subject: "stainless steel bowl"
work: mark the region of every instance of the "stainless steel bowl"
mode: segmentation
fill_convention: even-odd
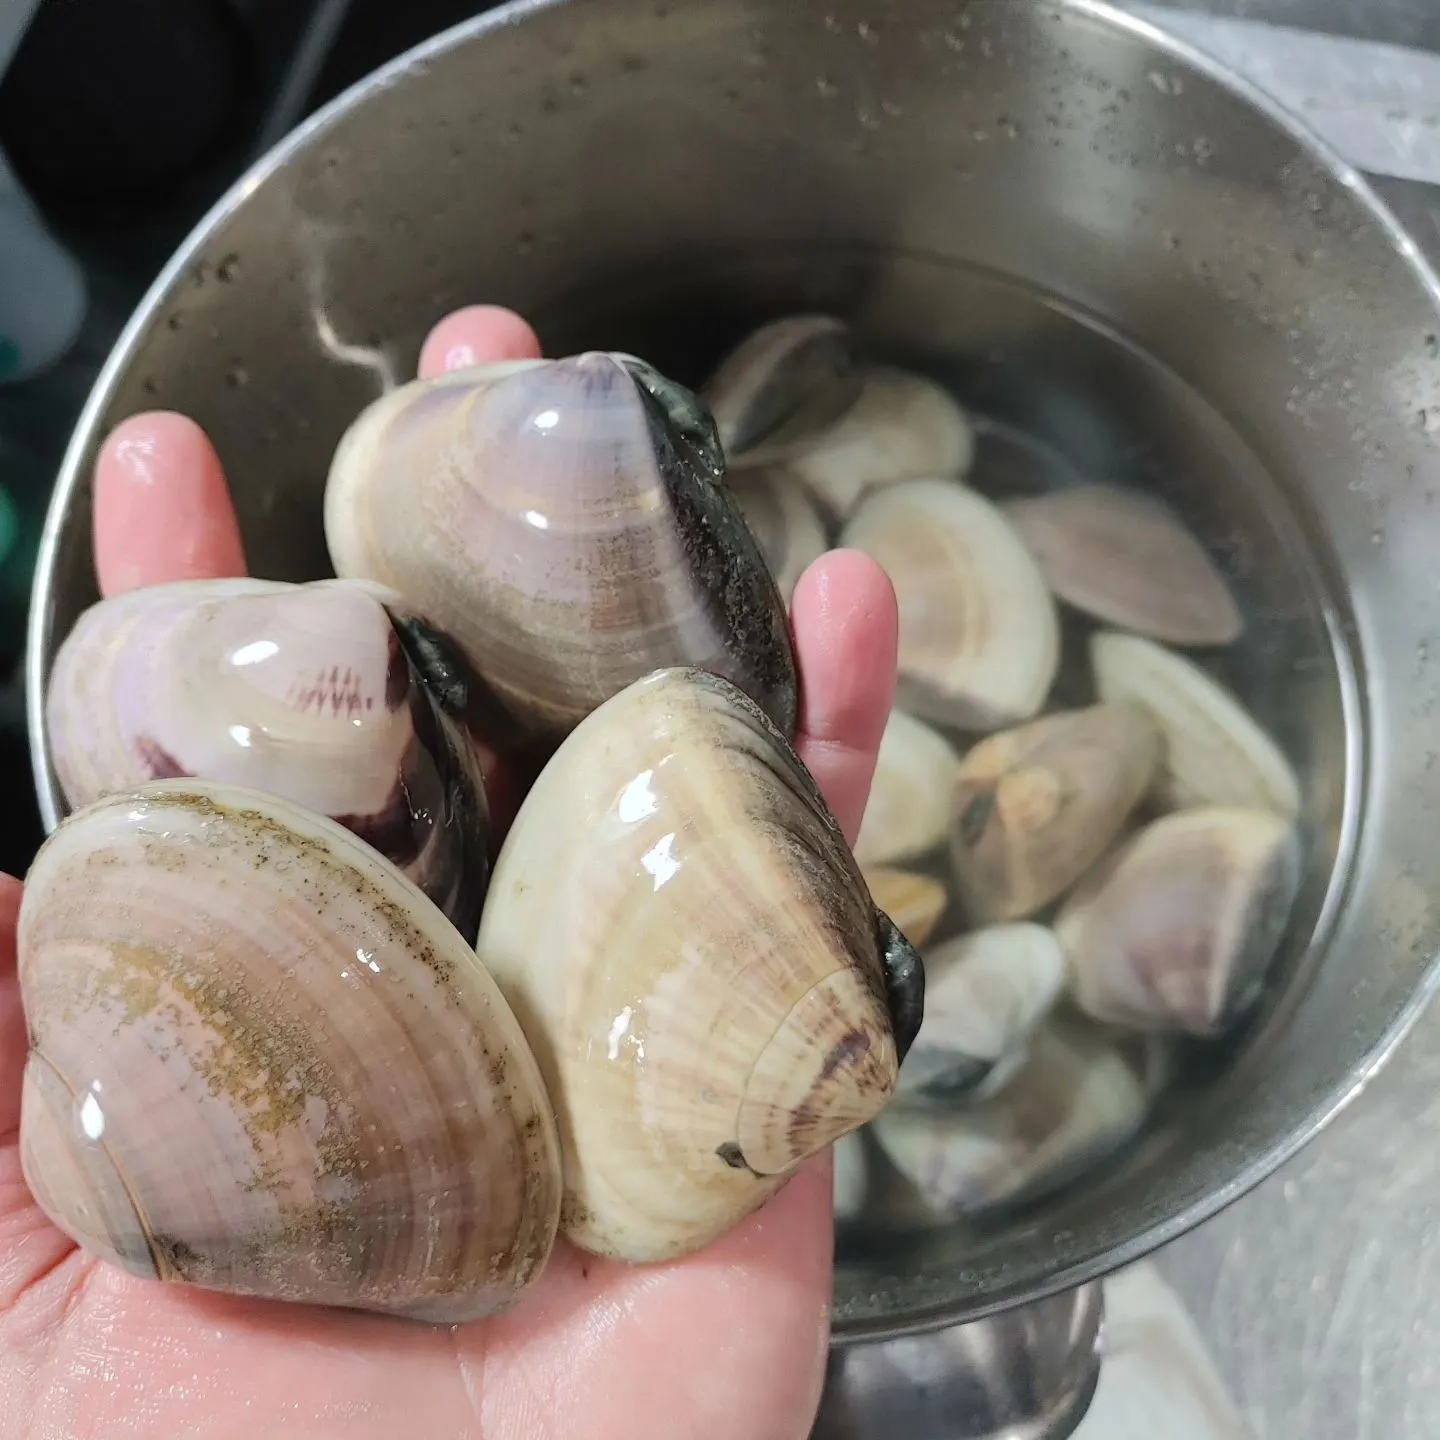
[[[1314,863],[1271,997],[1218,1061],[1196,1063],[1138,1142],[1103,1170],[1005,1220],[841,1247],[836,1273],[835,1336],[852,1341],[971,1319],[1087,1281],[1196,1225],[1262,1179],[1325,1124],[1385,1058],[1435,987],[1440,856],[1433,842],[1440,789],[1434,707],[1440,691],[1440,449],[1440,288],[1361,179],[1264,98],[1156,30],[1090,0],[964,1],[521,0],[442,36],[353,89],[279,147],[214,209],[150,292],[107,366],[73,440],[49,518],[33,605],[29,680],[36,778],[48,823],[60,813],[38,709],[56,643],[93,596],[88,481],[99,440],[123,416],[158,405],[186,411],[209,428],[236,486],[246,543],[258,573],[293,580],[327,573],[319,502],[330,451],[347,423],[384,385],[411,372],[424,330],[449,307],[480,298],[509,303],[534,318],[551,352],[595,345],[636,350],[691,381],[751,323],[790,307],[831,307],[852,316],[879,348],[947,373],[995,419],[981,457],[996,467],[1028,462],[1010,443],[1012,424],[1090,473],[1133,473],[1164,489],[1228,548],[1255,636],[1234,677],[1301,765]]]

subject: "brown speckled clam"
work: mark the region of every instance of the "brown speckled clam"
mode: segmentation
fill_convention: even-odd
[[[469,946],[418,888],[340,825],[260,792],[195,780],[161,782],[104,800],[68,818],[44,844],[29,873],[18,925],[18,971],[30,1038],[23,1093],[21,1152],[26,1180],[44,1212],[90,1252],[140,1276],[243,1295],[364,1309],[446,1323],[479,1318],[510,1306],[544,1268],[556,1233],[561,1185],[555,1127],[543,1082],[515,1018]]]
[[[424,658],[414,651],[414,621],[394,596],[360,583],[337,580],[294,585],[248,580],[208,580],[151,587],[99,602],[84,613],[57,652],[47,696],[47,728],[55,771],[71,809],[157,779],[200,777],[264,791],[338,820],[404,871],[473,940],[488,874],[486,801],[470,741],[426,684]]]
[[[564,1158],[563,1231],[583,1248],[630,1261],[668,1259],[701,1248],[764,1202],[800,1163],[879,1114],[894,1089],[899,1064],[921,1020],[924,974],[919,957],[874,903],[843,837],[799,759],[759,709],[726,680],[698,671],[672,668],[635,683],[587,718],[561,746],[521,808],[497,862],[476,948],[525,1028],[555,1103]]]
[[[337,575],[374,580],[395,590],[458,646],[523,737],[543,745],[555,743],[605,700],[660,666],[693,664],[725,676],[752,697],[788,737],[796,724],[797,684],[785,606],[755,541],[724,485],[725,461],[712,419],[694,396],[630,355],[590,353],[559,360],[500,363],[410,383],[374,402],[350,427],[334,457],[325,495],[325,531]]]

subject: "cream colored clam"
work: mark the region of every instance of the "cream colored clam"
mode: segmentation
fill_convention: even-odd
[[[1202,646],[1231,644],[1242,633],[1243,623],[1233,596],[1213,561],[1169,506],[1144,493],[1109,485],[1082,484],[1047,494],[1005,502],[1002,508],[1030,550],[1050,586],[1061,599],[1101,621],[1173,644]]]
[[[763,554],[785,603],[789,605],[798,581],[811,564],[830,548],[826,529],[805,491],[784,471],[754,470],[733,472],[726,482]]]
[[[957,887],[969,918],[982,925],[1032,916],[1067,890],[1112,844],[1153,781],[1162,752],[1160,729],[1143,707],[1123,701],[1053,714],[980,742],[962,761],[955,787],[951,851]]]
[[[872,786],[854,852],[863,866],[891,865],[920,857],[944,844],[953,812],[953,792],[961,759],[949,741],[926,724],[896,708],[889,716],[880,746]]]
[[[555,1102],[564,1156],[563,1229],[582,1248],[631,1261],[669,1258],[700,1248],[759,1206],[802,1161],[872,1119],[891,1097],[900,1058],[918,1026],[923,981],[919,958],[872,902],[850,851],[799,759],[759,709],[731,684],[705,672],[670,669],[631,685],[585,720],[557,751],[520,809],[496,865],[476,947],[523,1024]]]
[[[19,1144],[27,1185],[45,1214],[89,1252],[136,1275],[247,1296],[365,1309],[453,1324],[506,1309],[544,1269],[559,1222],[560,1180],[557,1134],[540,1073],[511,1011],[461,935],[414,885],[341,826],[260,792],[191,780],[160,782],[101,801],[63,822],[41,849],[28,874],[18,925],[18,973],[29,1035]]]
[[[1028,551],[998,509],[977,492],[953,481],[933,479],[908,482],[877,493],[861,506],[845,530],[840,543],[867,553],[886,571],[895,589],[900,611],[898,704],[924,720],[975,730],[992,730],[1034,717],[1045,703],[1059,667],[1059,627],[1055,602]]]
[[[1133,1138],[1142,1125],[1154,1098],[1141,1077],[1118,1048],[1084,1025],[1050,1022],[1035,1035],[1027,1062],[998,1093],[945,1111],[892,1106],[870,1127],[873,1135],[930,1215],[945,1219],[978,1214],[1053,1191]]]
[[[932,876],[884,867],[865,869],[864,878],[877,907],[887,914],[912,945],[921,949],[935,932],[948,903],[946,886]]]
[[[1029,923],[992,926],[954,939],[926,952],[925,1018],[902,1067],[896,1098],[910,1103],[945,1104],[983,1084],[996,1084],[1009,1075],[1011,1066],[1023,1062],[1031,1034],[1048,1017],[1065,989],[1066,965],[1058,940],[1049,928]]]
[[[1148,1031],[1180,1031],[1207,1037],[1221,1032],[1255,1000],[1288,922],[1301,879],[1302,857],[1293,824],[1267,811],[1207,806],[1163,817],[1148,826],[1098,868],[1066,902],[1055,926],[1070,965],[1070,990],[1081,1009],[1101,1021]]]
[[[834,1146],[833,1169],[833,1203],[835,1218],[840,1221],[854,1221],[863,1211],[869,1187],[869,1163],[863,1138],[859,1132],[853,1132],[842,1137]]]
[[[1293,766],[1273,740],[1230,692],[1187,658],[1141,637],[1104,631],[1091,638],[1091,656],[1099,695],[1106,701],[1131,701],[1146,706],[1165,734],[1165,752],[1156,797],[1166,808],[1179,809],[1202,805],[1257,806],[1289,819],[1297,815],[1301,805],[1300,785]]]

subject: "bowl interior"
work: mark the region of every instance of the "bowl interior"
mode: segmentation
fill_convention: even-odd
[[[97,445],[120,418],[158,405],[187,412],[209,428],[233,482],[253,571],[280,580],[328,574],[319,507],[330,451],[358,409],[412,370],[424,330],[449,308],[483,297],[532,315],[551,354],[596,346],[634,351],[691,383],[754,323],[787,311],[822,308],[851,317],[875,351],[942,377],[984,417],[977,481],[995,494],[1023,491],[1065,475],[1136,482],[1165,495],[1188,518],[1236,584],[1250,628],[1221,672],[1288,751],[1304,780],[1309,869],[1270,993],[1233,1044],[1195,1055],[1141,1138],[1075,1183],[996,1223],[841,1237],[834,1326],[843,1338],[976,1315],[1086,1278],[1180,1232],[1258,1180],[1324,1121],[1409,1022],[1433,981],[1440,875],[1429,818],[1440,794],[1427,715],[1440,688],[1440,590],[1428,579],[1439,545],[1440,313],[1433,281],[1360,186],[1261,102],[1147,28],[1089,3],[792,6],[768,0],[515,4],[474,21],[341,98],[236,189],[198,231],[142,307],[91,399],[56,494],[32,617],[32,725],[43,808],[57,804],[36,706],[54,647],[92,598],[88,481]]]

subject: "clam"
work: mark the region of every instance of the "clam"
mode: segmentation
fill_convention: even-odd
[[[476,947],[525,1029],[557,1109],[565,1180],[561,1229],[585,1250],[631,1261],[668,1259],[700,1248],[763,1203],[804,1160],[870,1120],[890,1099],[900,1061],[921,1020],[924,975],[919,957],[871,900],[858,867],[808,773],[766,715],[728,680],[694,669],[668,669],[637,682],[596,710],[560,746],[520,809],[496,865]]]
[[[929,726],[898,709],[891,712],[881,742],[871,790],[854,852],[862,866],[882,866],[917,859],[942,845],[948,833],[953,807],[953,792],[961,759],[949,741]]]
[[[943,1111],[893,1106],[875,1120],[870,1131],[896,1169],[908,1180],[925,1211],[940,1220],[976,1215],[1051,1192],[1132,1139],[1142,1126],[1154,1099],[1143,1078],[1120,1050],[1090,1029],[1052,1021],[1035,1034],[1028,1060],[997,1094]]]
[[[1070,897],[1057,920],[1056,931],[1070,965],[1070,989],[1078,1007],[1100,1021],[1147,1031],[1176,1031],[1204,1037],[1220,1034],[1256,999],[1287,923],[1303,875],[1301,850],[1293,824],[1265,810],[1206,807],[1162,817],[1149,825],[1098,868]]]
[[[1043,706],[1059,669],[1059,626],[1055,602],[1031,556],[1000,511],[979,493],[953,481],[931,479],[907,482],[879,492],[862,505],[844,531],[841,544],[867,553],[887,572],[896,592],[900,615],[898,704],[924,720],[969,730],[989,731],[1032,718]]]
[[[784,603],[789,605],[798,581],[811,564],[830,549],[824,524],[804,491],[781,473],[778,477],[763,469],[731,473],[727,484],[772,573]]]
[[[864,1141],[857,1131],[841,1137],[835,1144],[833,1155],[833,1206],[835,1218],[841,1221],[854,1221],[863,1211],[869,1186],[868,1163]]]
[[[43,845],[28,875],[18,925],[18,974],[31,1045],[24,1072],[20,1148],[26,1182],[43,1211],[85,1250],[138,1276],[241,1295],[360,1309],[453,1324],[509,1307],[544,1268],[557,1230],[561,1188],[556,1130],[540,1074],[513,1015],[468,944],[418,888],[340,825],[276,797],[211,781],[162,781],[100,801],[65,820]]]
[[[928,875],[887,868],[875,868],[863,870],[864,879],[876,906],[887,915],[910,943],[917,948],[923,947],[934,933],[948,904],[948,894],[944,884]]]
[[[1136,704],[1120,702],[1053,714],[981,741],[962,761],[954,791],[951,848],[957,889],[970,918],[982,925],[1032,916],[1069,889],[1110,847],[1152,784],[1162,752],[1161,732],[1146,710]]]
[[[1051,1013],[1064,990],[1067,966],[1058,940],[1050,929],[1028,922],[986,928],[954,939],[925,953],[927,983],[924,1020],[901,1070],[895,1099],[913,1103],[947,1103],[985,1083],[996,1084],[1009,1077],[1011,1067],[1023,1063],[1030,1036]]]
[[[700,394],[713,416],[721,442],[732,461],[745,452],[775,453],[799,439],[808,439],[839,420],[856,402],[862,389],[863,371],[854,335],[842,321],[827,315],[794,315],[771,322],[754,331],[719,364]]]
[[[785,607],[758,546],[723,482],[725,464],[712,420],[695,397],[632,356],[589,353],[561,360],[501,363],[408,384],[372,403],[346,432],[332,462],[325,498],[325,529],[337,574],[375,580],[395,590],[455,642],[525,741],[547,747],[624,686],[665,665],[695,665],[725,676],[752,697],[788,737],[796,723],[796,675]]]
[[[215,579],[157,586],[99,602],[84,613],[57,652],[47,695],[47,733],[57,778],[71,809],[155,779],[199,777],[262,790],[336,819],[404,870],[473,940],[488,870],[486,797],[468,736],[434,698],[407,636],[415,634],[413,618],[398,627],[382,599],[367,585],[336,581],[300,585]]]
[[[1165,758],[1159,774],[1156,799],[1168,809],[1181,809],[1204,805],[1260,806],[1288,819],[1299,814],[1302,794],[1294,768],[1274,741],[1230,692],[1187,658],[1141,637],[1102,631],[1091,638],[1091,656],[1098,692],[1104,701],[1135,701],[1149,709],[1165,735]]]
[[[1174,644],[1197,646],[1228,645],[1240,636],[1244,622],[1226,582],[1209,555],[1167,504],[1141,492],[1093,482],[1007,502],[1001,507],[1030,550],[1053,591],[1070,605],[1103,622]]]

